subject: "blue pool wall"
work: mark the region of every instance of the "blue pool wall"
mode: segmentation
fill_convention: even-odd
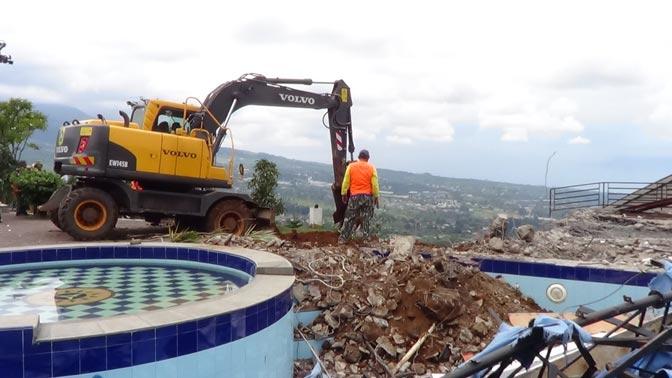
[[[255,305],[212,317],[131,332],[59,341],[34,343],[34,328],[3,328],[0,322],[0,377],[16,377],[20,378],[73,376],[78,377],[200,377],[292,377],[292,299],[289,287],[278,295]],[[102,259],[163,259],[193,261],[224,266],[242,271],[252,276],[256,274],[256,266],[252,260],[223,252],[200,248],[115,245],[33,249],[0,252],[0,266],[39,262]]]
[[[574,312],[578,306],[583,305],[594,309],[598,309],[622,304],[624,295],[637,299],[648,295],[650,291],[647,285],[656,274],[654,273],[582,266],[569,266],[538,262],[492,259],[478,259],[480,270],[494,277],[499,276],[512,286],[519,288],[522,293],[531,298],[541,307],[554,312]],[[561,284],[566,288],[567,298],[561,303],[552,302],[546,295],[547,287],[555,283]]]

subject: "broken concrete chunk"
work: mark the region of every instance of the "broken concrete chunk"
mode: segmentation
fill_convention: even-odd
[[[328,311],[327,310],[324,314],[324,319],[327,324],[333,329],[335,330],[340,324],[340,322],[332,316],[332,314]]]
[[[324,338],[328,336],[329,335],[329,331],[328,326],[322,323],[318,323],[311,326],[311,330],[316,337],[317,338]]]
[[[341,373],[345,372],[348,366],[346,362],[342,361],[336,361],[335,364],[335,368],[337,372],[337,373]]]
[[[340,307],[337,313],[340,318],[348,320],[354,317],[354,312],[352,306],[348,304],[344,304],[344,305]]]
[[[494,237],[489,240],[488,245],[490,249],[496,252],[504,252],[504,242],[501,238],[497,237]]]
[[[297,283],[293,285],[292,289],[292,293],[295,300],[300,303],[304,301],[307,298],[308,294],[308,290],[305,285],[300,283]]]
[[[370,305],[375,307],[380,306],[384,303],[385,299],[383,296],[375,292],[375,290],[369,287],[368,292],[367,301],[368,301]]]
[[[387,307],[383,306],[378,306],[373,308],[372,313],[374,315],[377,317],[382,317],[380,318],[387,316],[388,312],[388,311]]]
[[[418,362],[412,364],[411,369],[416,375],[424,375],[426,372],[426,368],[424,364]]]
[[[490,322],[485,320],[478,316],[476,316],[475,319],[474,323],[471,329],[475,333],[480,336],[485,336],[489,331],[491,327],[491,323]]]
[[[392,336],[394,343],[398,345],[405,343],[405,338],[401,335],[397,333],[394,333]]]
[[[473,335],[471,331],[467,328],[462,328],[460,331],[458,339],[464,343],[469,343],[472,341],[473,337]]]
[[[412,254],[416,239],[414,236],[392,235],[390,239],[390,243],[392,247],[392,251],[390,255],[391,258],[400,258],[402,259]]]
[[[361,351],[360,351],[358,346],[353,344],[348,344],[345,348],[345,350],[343,354],[343,358],[349,363],[353,364],[357,363],[361,359],[362,355]]]
[[[534,240],[535,232],[533,226],[529,225],[521,225],[523,226],[519,226],[516,230],[516,233],[520,239],[525,241],[526,242],[530,243]]]
[[[389,325],[388,321],[382,318],[376,317],[372,317],[373,323],[377,325],[378,327],[383,328],[387,328]]]
[[[499,214],[492,222],[490,226],[488,231],[491,238],[496,237],[501,238],[505,237],[506,232],[508,223],[508,217],[504,214]]]
[[[383,336],[381,336],[376,339],[376,344],[388,354],[389,356],[394,357],[398,354],[396,349],[387,337]]]
[[[314,284],[310,284],[308,288],[309,293],[313,300],[317,301],[321,299],[322,298],[322,294],[319,286]]]
[[[415,287],[412,282],[408,281],[404,289],[404,291],[408,294],[413,294],[414,290],[415,292]]]
[[[334,306],[340,303],[342,299],[342,295],[341,293],[337,291],[332,290],[327,293],[325,301],[330,306]]]

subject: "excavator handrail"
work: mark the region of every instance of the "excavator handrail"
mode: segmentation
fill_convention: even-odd
[[[233,169],[235,158],[235,149],[232,131],[228,126],[222,128],[220,123],[220,128],[226,132],[231,134],[229,138],[231,145],[231,155],[229,159],[228,169],[231,182],[232,184],[234,180]],[[185,100],[185,106],[190,99],[196,101],[201,107],[215,122],[219,123],[218,119],[213,115],[207,107],[203,104],[201,100],[197,98],[192,96],[188,96]],[[216,150],[213,144],[212,153],[212,161],[214,165],[215,159],[215,152]],[[207,131],[204,127],[198,127]],[[186,113],[186,106],[185,111]]]

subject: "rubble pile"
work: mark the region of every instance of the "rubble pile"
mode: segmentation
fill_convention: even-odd
[[[535,303],[507,284],[480,272],[469,258],[460,259],[450,256],[444,248],[416,244],[415,238],[402,236],[385,241],[340,246],[333,243],[329,234],[317,239],[313,234],[298,238],[261,240],[241,237],[210,238],[209,242],[216,244],[223,242],[277,253],[290,260],[295,268],[297,280],[292,290],[297,311],[318,309],[324,311],[313,323],[298,330],[308,339],[326,339],[320,359],[332,376],[353,376],[382,377],[397,373],[418,374],[447,371],[484,347],[496,332],[501,318],[507,320],[509,312],[540,311]],[[417,352],[403,358],[423,336]],[[309,366],[302,364],[296,376],[301,376]]]
[[[505,256],[512,255],[521,260],[542,258],[580,261],[585,264],[620,265],[635,268],[646,268],[648,260],[663,258],[672,256],[672,241],[669,237],[672,227],[672,218],[662,215],[651,214],[629,215],[613,213],[603,210],[580,210],[569,214],[566,218],[555,220],[544,230],[536,230],[530,225],[519,226],[511,236],[504,236],[499,230],[506,227],[506,220],[497,217],[482,239],[458,244],[454,248],[456,253],[470,256],[487,255]]]

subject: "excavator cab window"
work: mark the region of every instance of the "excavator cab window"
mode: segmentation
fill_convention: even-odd
[[[162,108],[159,113],[154,122],[153,131],[166,132],[165,130],[159,128],[158,126],[164,124],[164,122],[168,124],[170,133],[176,133],[177,128],[182,128],[186,132],[188,132],[191,126],[184,120],[183,115],[183,110],[180,109]]]
[[[131,122],[136,123],[141,128],[143,127],[144,121],[145,110],[145,106],[134,106],[132,112],[131,118]]]

